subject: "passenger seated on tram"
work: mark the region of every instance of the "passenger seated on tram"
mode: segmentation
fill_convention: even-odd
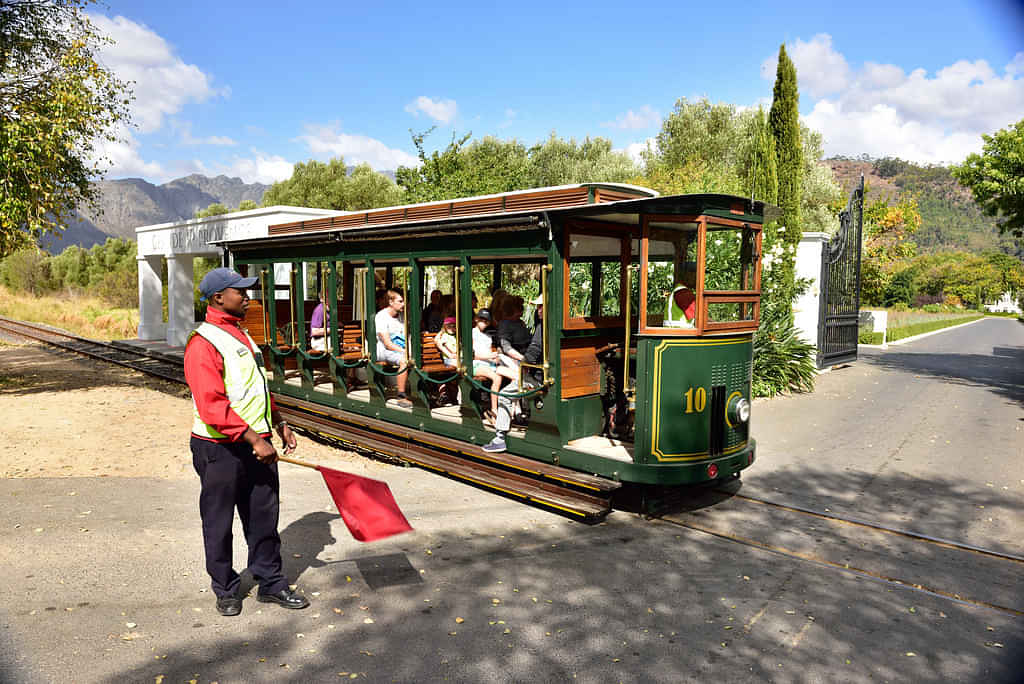
[[[401,372],[395,376],[398,393],[397,404],[405,408],[411,407],[412,403],[407,397],[405,391],[408,372],[403,311],[405,302],[402,293],[390,288],[386,293],[388,305],[379,310],[375,317],[375,325],[377,337],[376,354],[378,361],[400,367]]]
[[[696,302],[695,290],[696,284],[696,265],[686,264],[683,270],[682,279],[671,292],[667,299],[663,326],[668,327],[691,329],[695,328]]]
[[[532,337],[530,332],[521,319],[524,311],[524,301],[522,297],[514,296],[505,299],[502,313],[498,328],[497,340],[501,354],[499,358],[500,362],[514,371],[514,377],[518,378],[519,365],[524,359]]]
[[[310,321],[310,344],[312,349],[316,351],[326,351],[327,347],[327,338],[330,328],[330,311],[325,297],[325,293],[321,292],[319,296],[319,303],[312,313]]]
[[[510,295],[506,290],[498,288],[493,292],[489,307],[492,317],[492,326],[496,327],[501,323],[505,301]]]
[[[498,352],[494,350],[492,337],[486,331],[491,323],[491,315],[489,309],[483,308],[478,311],[474,317],[474,324],[472,334],[472,342],[474,354],[474,358],[472,370],[474,379],[487,381],[491,382],[490,403],[489,418],[494,420],[498,410],[498,394],[502,380],[497,371],[497,364]]]
[[[441,330],[435,335],[434,340],[435,344],[440,352],[445,366],[454,367],[458,366],[458,354],[457,341],[455,332],[456,320],[454,317],[445,317],[443,321]]]
[[[441,303],[443,293],[439,290],[435,289],[430,293],[430,302],[426,308],[422,311],[422,325],[424,330],[428,332],[435,333],[439,332],[443,324],[444,315],[442,310]]]

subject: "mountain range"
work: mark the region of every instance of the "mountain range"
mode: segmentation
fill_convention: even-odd
[[[83,207],[69,224],[61,239],[50,239],[43,245],[48,251],[59,252],[69,245],[76,244],[87,248],[113,237],[135,240],[135,229],[140,226],[185,220],[193,217],[197,211],[218,202],[228,207],[237,207],[244,200],[251,200],[259,204],[269,185],[257,183],[244,183],[240,178],[221,175],[211,178],[196,173],[161,185],[155,185],[139,178],[132,178],[98,181],[99,197],[97,209]]]

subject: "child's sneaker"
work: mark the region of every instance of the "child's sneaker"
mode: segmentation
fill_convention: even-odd
[[[506,451],[506,444],[503,438],[496,436],[489,443],[481,447],[484,452],[491,453],[498,453]]]

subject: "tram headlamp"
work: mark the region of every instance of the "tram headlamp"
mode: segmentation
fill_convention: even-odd
[[[737,392],[730,397],[727,408],[728,421],[731,427],[740,425],[745,423],[749,420],[750,414],[750,402]]]

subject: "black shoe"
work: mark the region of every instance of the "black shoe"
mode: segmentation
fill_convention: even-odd
[[[216,604],[217,611],[223,616],[236,616],[240,614],[242,607],[242,599],[235,597],[221,597],[217,599]]]
[[[257,593],[257,600],[261,602],[270,603],[275,603],[283,607],[290,609],[303,609],[309,606],[309,602],[306,598],[286,588],[272,594]]]

